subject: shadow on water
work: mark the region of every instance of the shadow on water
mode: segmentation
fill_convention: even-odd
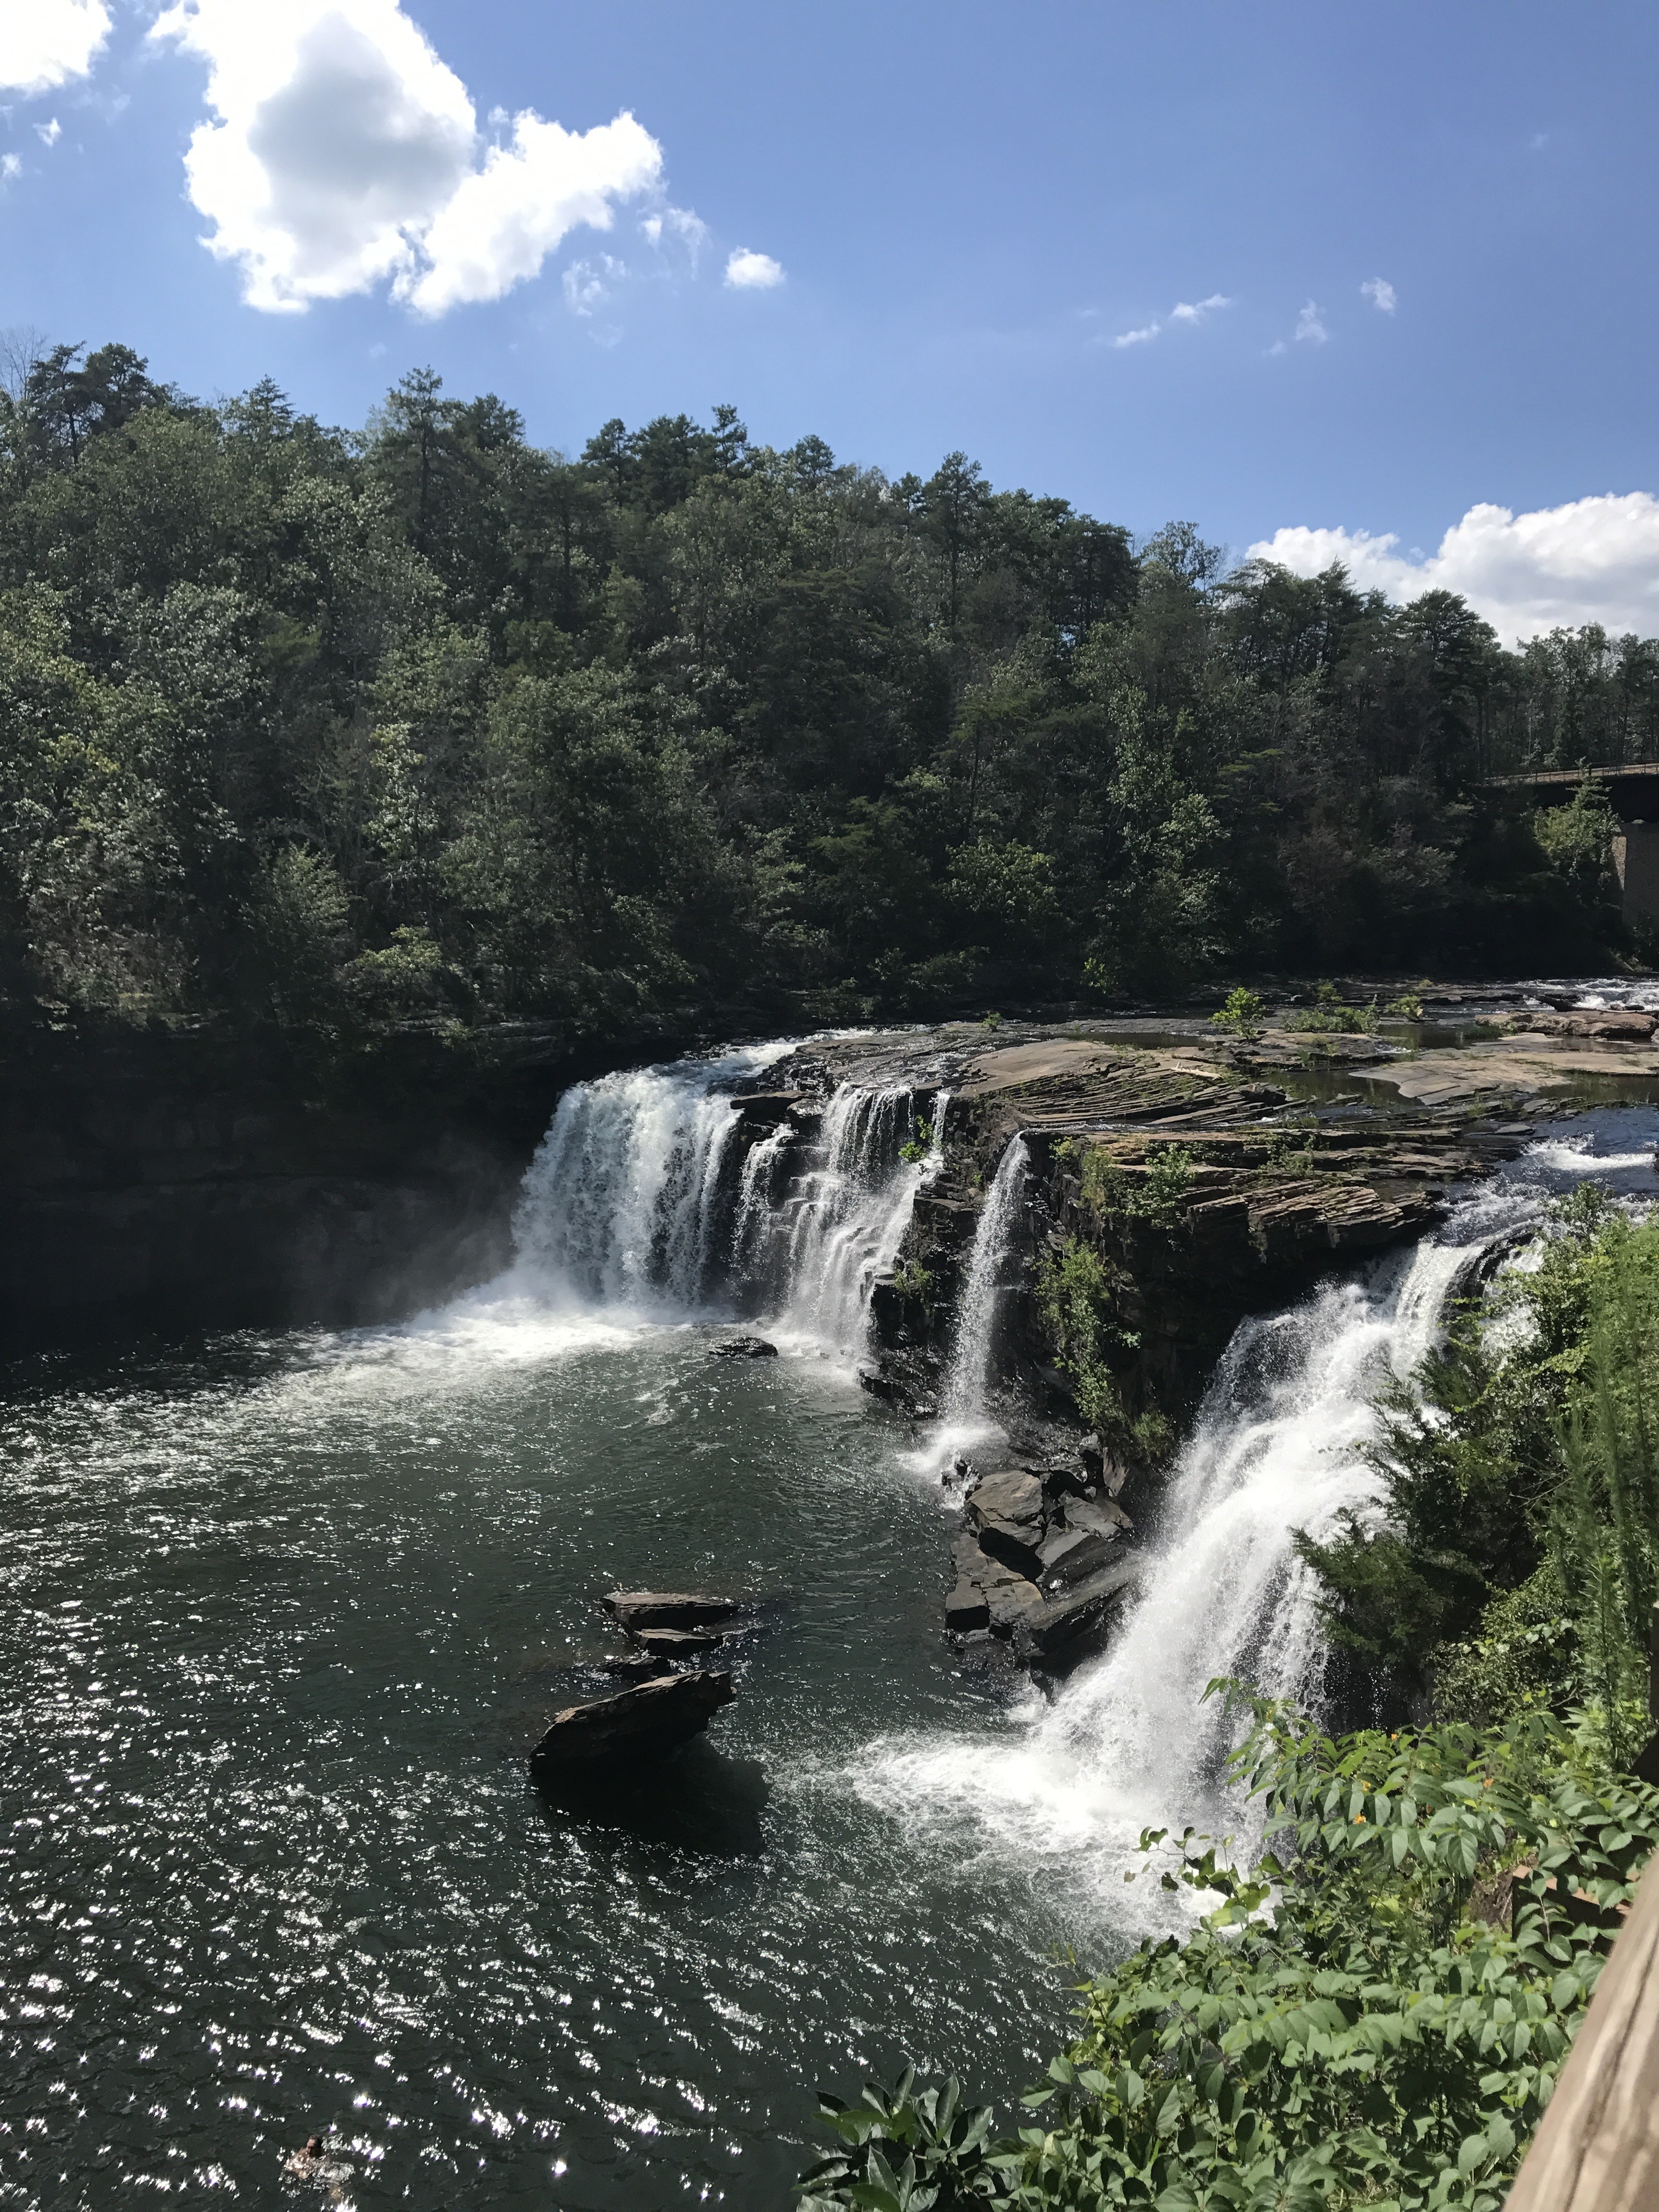
[[[646,1761],[623,1771],[545,1775],[532,1770],[531,1781],[550,1826],[558,1834],[575,1829],[617,1831],[636,1842],[667,1846],[678,1854],[719,1859],[758,1859],[766,1846],[763,1819],[771,1796],[764,1769],[759,1760],[730,1756],[701,1740],[660,1760]]]

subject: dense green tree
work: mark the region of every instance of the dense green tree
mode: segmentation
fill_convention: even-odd
[[[1607,814],[1585,798],[1548,815],[1491,778],[1537,763],[1644,757],[1659,750],[1659,646],[1585,629],[1509,651],[1450,593],[1394,610],[1334,568],[1307,580],[1259,562],[1231,572],[1188,522],[1142,544],[1058,499],[992,487],[965,454],[893,482],[807,435],[784,452],[753,445],[734,409],[604,425],[575,459],[537,449],[499,398],[454,399],[429,369],[404,376],[360,435],[319,425],[269,382],[210,408],[157,381],[129,349],[32,345],[0,391],[0,984],[13,1003],[288,1023],[336,1031],[411,1018],[478,1022],[532,1012],[599,1026],[673,1007],[753,1005],[866,1013],[1166,992],[1232,969],[1599,963],[1625,946],[1608,886]]]

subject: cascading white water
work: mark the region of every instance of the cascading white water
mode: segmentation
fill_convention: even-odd
[[[787,1121],[748,1150],[734,1183],[727,1163],[741,1116],[732,1090],[795,1048],[782,1042],[712,1059],[613,1074],[567,1092],[526,1175],[514,1218],[516,1267],[487,1297],[517,1296],[568,1310],[678,1318],[700,1312],[735,1282],[774,1280],[780,1298],[774,1324],[782,1332],[849,1358],[864,1347],[872,1283],[895,1262],[917,1192],[941,1167],[946,1095],[937,1103],[931,1144],[921,1161],[902,1157],[916,1136],[915,1101],[909,1088],[842,1085],[828,1104],[811,1165],[780,1208],[774,1188],[787,1155],[804,1140],[799,1127]]]
[[[519,1275],[553,1302],[580,1306],[696,1310],[711,1288],[714,1215],[721,1188],[721,1168],[739,1120],[731,1086],[784,1056],[792,1048],[781,1042],[701,1061],[616,1073],[567,1091],[526,1176],[514,1223]]]
[[[1364,1280],[1328,1284],[1297,1309],[1242,1324],[1218,1368],[1172,1480],[1162,1528],[1148,1555],[1140,1598],[1108,1654],[1078,1670],[1048,1705],[1033,1695],[1013,1714],[1008,1734],[881,1743],[860,1765],[855,1785],[910,1821],[978,1836],[985,1848],[1015,1850],[1027,1863],[1085,1857],[1093,1879],[1116,1882],[1145,1826],[1221,1825],[1237,1832],[1249,1817],[1220,1798],[1218,1769],[1231,1739],[1220,1704],[1200,1702],[1211,1678],[1234,1674],[1271,1694],[1307,1701],[1318,1696],[1323,1651],[1314,1578],[1295,1553],[1293,1530],[1329,1534],[1344,1508],[1364,1511],[1375,1503],[1377,1482],[1359,1449],[1375,1433],[1374,1394],[1387,1367],[1407,1372],[1433,1343],[1447,1293],[1498,1225],[1490,1196],[1467,1209],[1480,1242],[1460,1241],[1455,1218],[1444,1238],[1378,1267]],[[1535,1196],[1504,1210],[1519,1219]]]
[[[949,1364],[941,1394],[939,1423],[929,1439],[923,1458],[928,1469],[945,1466],[957,1455],[1000,1433],[988,1418],[988,1407],[997,1323],[1002,1302],[1000,1279],[1013,1246],[1030,1158],[1024,1138],[1017,1134],[1004,1149],[976,1223],[959,1298]]]
[[[808,1171],[790,1209],[787,1298],[777,1322],[784,1328],[850,1358],[862,1350],[866,1340],[871,1292],[876,1279],[892,1267],[910,1220],[917,1190],[939,1170],[946,1100],[936,1109],[933,1140],[921,1161],[905,1160],[902,1150],[915,1140],[915,1096],[907,1086],[872,1091],[843,1082],[826,1108],[819,1144],[823,1164]]]

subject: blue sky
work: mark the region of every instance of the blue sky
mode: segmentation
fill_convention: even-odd
[[[1179,514],[1237,552],[1264,540],[1299,567],[1339,553],[1387,589],[1451,581],[1515,629],[1591,615],[1659,631],[1659,415],[1654,408],[1657,12],[1647,6],[1228,4],[725,4],[620,0],[584,9],[505,0],[186,0],[161,20],[160,0],[1,0],[3,322],[66,339],[123,338],[197,392],[230,392],[268,372],[324,418],[355,424],[405,367],[430,362],[459,393],[490,387],[521,410],[536,440],[574,450],[601,421],[735,402],[756,436],[782,444],[814,430],[846,458],[924,472],[960,446],[1000,484],[1023,483],[1143,532]]]

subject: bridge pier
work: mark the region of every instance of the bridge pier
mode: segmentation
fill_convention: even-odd
[[[1627,921],[1659,919],[1659,822],[1621,821],[1613,840],[1613,860],[1620,887],[1623,917]]]

